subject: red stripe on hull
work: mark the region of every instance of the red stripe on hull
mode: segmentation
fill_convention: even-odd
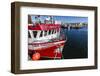
[[[60,25],[58,24],[37,24],[34,26],[28,26],[28,29],[31,30],[48,30],[55,29],[59,29],[60,27]],[[45,27],[44,28],[44,26],[45,26]]]
[[[63,44],[57,45],[43,49],[35,50],[28,50],[31,51],[35,52],[33,51],[40,53],[41,58],[42,57],[55,58],[61,58],[62,56],[62,52],[61,51],[57,52],[57,49],[64,46],[64,42]]]

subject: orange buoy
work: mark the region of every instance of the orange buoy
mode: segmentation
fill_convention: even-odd
[[[36,52],[38,53],[33,54],[32,56],[32,60],[39,60],[40,58],[40,53]]]

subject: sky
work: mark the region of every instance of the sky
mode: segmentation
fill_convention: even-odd
[[[53,19],[59,21],[63,22],[64,23],[78,23],[82,22],[83,24],[83,22],[88,23],[88,17],[82,17],[78,16],[80,17],[76,16],[53,16]],[[40,18],[43,23],[45,19],[45,18],[49,16],[43,15],[41,15]],[[35,19],[35,16],[37,15],[31,15],[32,21],[36,20]]]

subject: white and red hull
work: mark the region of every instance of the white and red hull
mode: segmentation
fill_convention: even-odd
[[[62,57],[62,52],[66,39],[64,39],[63,35],[60,35],[60,32],[61,28],[59,24],[38,24],[34,26],[30,26],[29,24],[28,29],[28,31],[30,35],[28,39],[28,52],[31,58],[32,58],[33,55],[33,61],[34,59],[34,54],[38,53],[38,56],[40,56],[40,58],[44,58],[57,59],[61,59]]]
[[[61,41],[50,42],[42,43],[37,43],[29,44],[29,49],[32,53],[32,51],[35,52],[33,51],[40,53],[40,56],[43,57],[52,58],[56,58],[61,59],[62,55],[62,51],[64,46],[65,40],[61,40]]]

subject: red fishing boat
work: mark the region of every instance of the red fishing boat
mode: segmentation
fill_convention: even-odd
[[[66,39],[62,33],[61,35],[61,25],[56,22],[54,23],[48,23],[50,24],[44,23],[28,24],[28,53],[30,57],[30,59],[34,60],[45,59],[61,59],[62,57],[62,52],[64,45],[64,44],[66,40]]]

